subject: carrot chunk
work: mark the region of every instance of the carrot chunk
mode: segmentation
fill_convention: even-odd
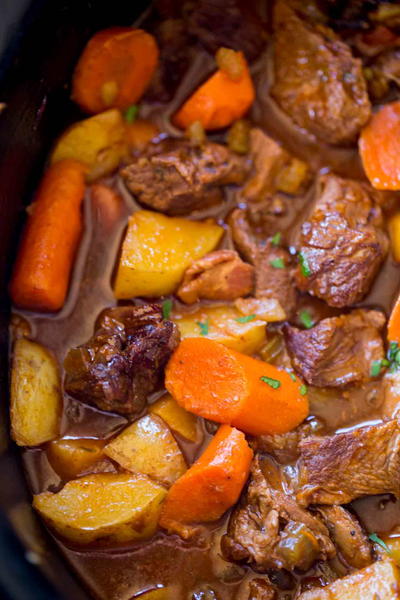
[[[255,359],[230,349],[219,343],[205,338],[187,338],[182,341],[170,360],[166,370],[166,387],[178,403],[187,410],[205,418],[221,423],[227,423],[250,434],[256,435],[288,432],[302,422],[308,413],[307,390],[298,377],[263,361]]]
[[[393,308],[388,322],[387,333],[389,342],[395,342],[400,343],[400,294]]]
[[[112,27],[98,32],[91,38],[83,51],[75,70],[73,78],[72,99],[80,105],[83,110],[89,113],[98,113],[110,108],[117,108],[124,109],[139,100],[150,82],[158,62],[158,48],[154,37],[143,30],[126,27]]]
[[[63,306],[67,292],[73,262],[80,238],[82,227],[81,205],[85,191],[85,175],[86,167],[77,161],[66,159],[53,164],[46,172],[37,193],[21,242],[10,286],[10,292],[13,302],[19,307],[31,310],[46,311],[57,311]]]
[[[171,531],[178,529],[174,524],[179,523],[189,523],[213,521],[217,519],[236,502],[248,477],[253,453],[247,442],[243,433],[227,425],[222,425],[217,432],[206,449],[196,462],[173,484],[168,493],[162,509],[159,523],[162,527]]]
[[[400,190],[400,100],[384,106],[376,113],[372,117],[366,127],[362,130],[359,142],[359,148],[365,172],[372,185],[377,189],[384,190]]]
[[[186,129],[194,122],[199,121],[205,130],[213,130],[226,127],[242,116],[247,112],[254,100],[255,94],[254,88],[246,60],[241,52],[235,53],[240,69],[233,70],[234,65],[229,65],[229,68],[220,68],[202,85],[194,92],[173,117],[174,124],[182,129]],[[232,61],[232,57],[228,56],[229,60]]]

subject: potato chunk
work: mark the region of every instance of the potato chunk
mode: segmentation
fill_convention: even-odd
[[[52,441],[47,445],[46,451],[48,459],[51,465],[61,478],[66,480],[74,478],[88,471],[103,455],[103,448],[105,444],[104,440],[89,439],[66,439],[60,438],[60,439]]]
[[[305,592],[299,596],[299,600],[393,600],[400,597],[400,573],[398,568],[392,560],[387,558],[371,565],[348,576],[338,580],[323,588]]]
[[[19,446],[35,446],[51,440],[57,437],[59,433],[59,424],[62,406],[59,375],[57,363],[51,354],[42,346],[25,338],[21,338],[15,342],[11,377],[11,398],[10,405],[11,427],[12,437]]]
[[[197,417],[180,406],[170,394],[163,395],[164,396],[149,407],[149,412],[162,418],[165,422],[172,430],[191,442],[194,442],[198,440],[199,434],[197,425],[198,421]]]
[[[64,537],[79,544],[87,544],[101,539],[108,542],[125,542],[147,538],[153,535],[156,529],[161,505],[166,493],[165,489],[145,476],[126,473],[99,473],[69,481],[59,493],[45,492],[34,496],[33,506],[51,527]]]
[[[143,473],[169,486],[185,472],[187,467],[181,451],[168,426],[157,416],[146,415],[135,422],[124,430],[104,448],[104,453],[117,462],[125,469],[138,473]]]
[[[178,285],[187,267],[195,260],[203,256],[215,248],[222,236],[223,228],[211,222],[196,222],[181,218],[172,218],[153,212],[144,210],[135,212],[130,218],[123,245],[115,283],[115,296],[119,299],[127,299],[139,296],[147,296],[154,297],[172,293]]]
[[[58,141],[53,151],[51,158],[52,163],[68,158],[77,160],[87,165],[89,169],[87,177],[89,181],[110,173],[117,168],[122,158],[127,152],[127,144],[125,123],[119,110],[111,109],[76,123],[64,132]]]
[[[254,315],[244,316],[242,312],[231,306],[217,305],[213,306],[203,306],[194,312],[175,312],[172,316],[172,320],[178,325],[182,339],[202,336],[211,339],[237,351],[247,354],[252,354],[261,348],[266,340],[266,323]]]

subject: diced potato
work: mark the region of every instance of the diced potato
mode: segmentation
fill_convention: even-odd
[[[197,424],[198,422],[197,417],[187,411],[178,404],[170,394],[167,394],[154,403],[149,408],[149,412],[162,418],[165,422],[172,430],[191,442],[196,442],[199,436]]]
[[[72,479],[87,472],[103,455],[103,448],[105,444],[104,440],[88,439],[65,439],[61,438],[53,441],[48,444],[46,450],[48,459],[51,465],[61,478],[65,480]]]
[[[143,593],[138,596],[134,596],[139,600],[174,600],[176,597],[176,592],[172,588],[164,587],[154,589]]]
[[[400,532],[396,533],[396,537],[382,536],[382,539],[390,551],[390,556],[400,567]],[[385,551],[383,548],[382,550],[384,553]]]
[[[262,299],[252,298],[240,298],[235,301],[235,306],[243,316],[254,315],[259,319],[261,319],[267,322],[271,322],[284,321],[286,318],[286,314],[278,300],[273,298],[266,298]]]
[[[318,589],[305,592],[299,596],[299,600],[378,600],[393,600],[400,597],[400,573],[398,568],[392,560],[386,558],[341,579],[337,580],[323,588]]]
[[[150,121],[142,119],[137,119],[132,123],[126,124],[126,136],[129,149],[134,152],[143,151],[147,144],[159,134],[159,130],[157,126]]]
[[[285,193],[293,195],[299,193],[304,185],[310,178],[310,172],[308,166],[305,162],[293,157],[279,172],[275,181],[276,189]]]
[[[223,228],[211,222],[201,222],[180,218],[167,217],[161,214],[149,211],[137,211],[130,217],[127,232],[124,240],[115,283],[115,296],[119,299],[127,299],[139,296],[147,296],[154,297],[173,293],[180,281],[186,268],[195,260],[203,256],[214,249],[223,235]]]
[[[171,484],[186,471],[187,467],[181,451],[168,426],[158,416],[146,415],[135,422],[124,430],[104,448],[104,453],[121,465],[125,469],[138,473],[143,473],[167,485]]]
[[[57,363],[51,354],[42,346],[25,338],[21,338],[15,342],[11,378],[11,394],[10,409],[12,437],[19,446],[35,446],[56,438],[59,434],[59,425],[62,407],[59,373]]]
[[[395,214],[389,221],[389,225],[388,226],[390,238],[391,246],[391,250],[393,257],[396,262],[400,262],[400,213]]]
[[[51,158],[52,163],[68,158],[77,160],[89,166],[89,172],[87,176],[88,181],[92,181],[97,178],[110,173],[117,168],[122,158],[127,153],[127,145],[125,123],[119,110],[112,109],[81,121],[73,125],[62,134],[53,151]]]
[[[70,481],[57,493],[45,492],[34,496],[33,505],[49,525],[65,538],[80,544],[87,544],[100,539],[109,542],[126,542],[151,537],[156,530],[162,501],[166,494],[165,488],[153,482],[144,475],[125,473],[102,473],[91,475]]]
[[[246,322],[240,322],[243,318],[243,313],[239,312],[234,306],[215,305],[210,306],[203,306],[194,312],[190,312],[174,313],[171,318],[178,325],[182,338],[195,337],[203,336],[223,344],[228,347],[240,352],[247,354],[252,354],[261,348],[264,344],[266,340],[266,326],[265,321],[258,319],[252,319]]]

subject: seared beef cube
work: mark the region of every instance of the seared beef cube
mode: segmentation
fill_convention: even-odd
[[[222,186],[230,184],[242,184],[249,169],[246,160],[230,151],[226,146],[210,142],[205,143],[201,146],[192,145],[188,142],[179,140],[170,140],[166,143],[157,145],[149,148],[148,156],[138,158],[120,172],[128,188],[139,202],[156,210],[170,214],[183,214],[195,209],[202,208],[223,199]]]
[[[391,493],[400,498],[400,426],[397,420],[392,420],[385,423],[361,428],[327,437],[313,437],[303,440],[300,444],[301,455],[299,461],[300,472],[298,498],[302,505],[317,504],[344,504],[362,496]]]
[[[300,18],[286,0],[279,0],[276,5],[274,18],[275,22],[274,64],[275,80],[271,92],[278,103],[297,125],[307,130],[325,142],[333,144],[341,144],[354,141],[363,126],[369,119],[371,112],[361,61],[353,57],[350,48],[330,29],[321,25],[313,25]]]
[[[191,304],[202,298],[213,300],[233,300],[251,293],[253,288],[254,272],[254,267],[242,261],[236,251],[221,249],[210,253],[194,262],[186,271],[181,284],[177,292],[178,297],[187,304]]]
[[[325,175],[320,178],[316,190],[316,198],[310,218],[302,225],[300,240],[300,263],[297,274],[297,284],[299,288],[325,300],[330,306],[339,307],[349,306],[361,300],[368,290],[388,250],[388,241],[383,229],[383,220],[380,207],[375,201],[372,190],[365,184],[350,180],[346,180],[333,175]]]
[[[284,492],[284,485],[279,471],[269,459],[256,457],[253,464],[249,486],[239,505],[233,512],[230,518],[227,533],[221,540],[222,552],[227,560],[248,563],[259,571],[284,568],[290,571],[296,568],[307,570],[316,559],[327,560],[335,555],[335,549],[329,537],[328,530],[319,518],[299,506],[294,498]]]
[[[338,551],[339,556],[344,563],[352,569],[360,569],[367,566],[372,563],[373,559],[372,552],[372,547],[368,537],[356,517],[342,506],[320,506],[316,508],[317,513],[322,519],[329,531],[331,537]]]
[[[261,19],[257,14],[253,14],[247,5],[239,0],[198,0],[191,5],[191,9],[188,13],[187,27],[190,34],[198,38],[208,51],[214,54],[221,47],[227,47],[242,51],[248,60],[253,60],[259,55],[266,43],[266,36]]]
[[[256,451],[270,454],[281,464],[286,464],[296,461],[300,454],[299,444],[301,440],[314,434],[322,432],[324,425],[317,419],[314,418],[301,424],[293,430],[283,434],[266,434],[255,437],[251,442],[251,446]]]
[[[241,209],[235,209],[229,219],[233,240],[239,251],[255,268],[255,297],[260,298],[273,298],[279,301],[288,318],[293,314],[296,302],[296,291],[294,283],[294,270],[291,264],[291,259],[289,254],[285,249],[275,246],[270,242],[263,242],[257,239],[256,233],[252,228],[245,210]]]
[[[371,378],[371,369],[375,361],[381,361],[384,357],[384,350],[380,331],[385,323],[385,317],[380,311],[357,309],[348,314],[324,319],[311,329],[303,330],[289,326],[285,326],[285,332],[287,347],[295,370],[311,385],[323,387],[327,386],[332,387],[344,386],[350,383],[359,383]]]
[[[274,600],[277,598],[277,594],[276,590],[268,578],[263,579],[255,578],[250,581],[249,586],[249,594],[247,600]]]
[[[179,333],[176,325],[169,321],[163,320],[160,307],[156,305],[118,307],[105,310],[97,321],[94,334],[87,343],[69,351],[64,361],[65,375],[65,390],[73,397],[83,402],[94,405],[101,410],[131,415],[141,411],[148,395],[154,391],[160,383],[165,365],[179,342]]]

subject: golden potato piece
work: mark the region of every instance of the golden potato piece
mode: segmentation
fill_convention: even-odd
[[[299,600],[392,600],[400,598],[400,573],[398,568],[394,562],[388,558],[386,558],[341,579],[337,580],[323,588],[318,589],[305,592],[299,596]]]
[[[253,315],[258,319],[268,322],[286,321],[286,314],[278,300],[273,298],[265,298],[259,299],[250,297],[248,298],[239,298],[234,303],[235,306],[242,315],[247,316]]]
[[[81,121],[73,125],[62,134],[55,147],[51,156],[51,163],[67,158],[77,160],[89,166],[89,172],[87,176],[88,181],[92,181],[97,178],[110,173],[117,168],[122,158],[127,152],[127,145],[125,123],[119,110],[112,109]]]
[[[391,250],[393,257],[396,262],[400,262],[400,213],[396,213],[389,221],[388,227],[390,238]]]
[[[176,596],[176,592],[173,588],[165,587],[161,587],[146,592],[138,596],[138,600],[175,600]]]
[[[152,297],[170,294],[176,289],[187,267],[194,261],[214,249],[223,235],[223,228],[211,222],[201,222],[180,218],[167,217],[161,214],[149,211],[142,210],[134,213],[130,218],[123,245],[115,283],[115,296],[119,299],[127,299],[139,296],[148,296]]]
[[[19,446],[34,446],[42,444],[55,438],[59,435],[59,424],[62,407],[59,373],[57,363],[49,351],[42,346],[25,338],[20,338],[15,342],[12,366],[10,412],[12,437]]]
[[[237,351],[247,354],[252,354],[261,348],[266,340],[266,325],[265,321],[255,317],[245,316],[233,306],[213,305],[202,307],[193,312],[174,312],[171,318],[178,326],[181,334],[181,338],[204,336]]]
[[[191,442],[197,441],[199,437],[198,425],[198,420],[196,416],[182,408],[174,399],[170,394],[166,394],[161,398],[149,407],[149,412],[162,418],[168,426],[172,430]]]
[[[45,492],[34,496],[33,505],[49,525],[65,538],[80,544],[87,544],[101,539],[107,542],[127,542],[151,537],[156,530],[161,504],[166,494],[165,488],[153,482],[147,476],[128,473],[98,473],[70,481],[57,493]]]
[[[146,415],[135,422],[124,430],[104,448],[104,453],[117,462],[125,469],[138,473],[143,473],[167,485],[171,484],[186,471],[187,466],[181,451],[169,428],[164,421],[155,415]]]
[[[51,465],[61,478],[65,480],[72,479],[88,471],[103,455],[103,448],[105,444],[104,440],[88,439],[66,439],[60,438],[60,439],[52,441],[47,445],[46,451],[48,459]]]

